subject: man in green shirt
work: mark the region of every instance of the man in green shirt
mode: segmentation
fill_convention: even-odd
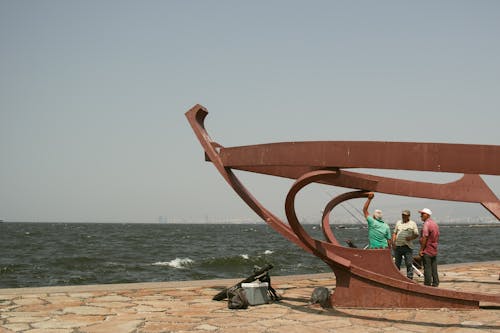
[[[382,219],[382,211],[377,209],[376,209],[371,217],[368,208],[374,196],[373,192],[368,193],[368,198],[364,205],[363,210],[366,220],[367,218],[368,228],[369,248],[385,248],[390,247],[391,243],[391,236],[390,227]]]

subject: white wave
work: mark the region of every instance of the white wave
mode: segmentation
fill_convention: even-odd
[[[247,259],[248,261],[249,257],[248,254],[241,254],[241,256],[243,259]]]
[[[274,251],[268,250],[267,250],[263,253],[266,254],[270,254],[274,253]]]
[[[186,268],[194,262],[192,259],[188,258],[176,258],[176,259],[166,262],[156,262],[151,265],[160,266],[168,266],[173,268],[182,269]]]

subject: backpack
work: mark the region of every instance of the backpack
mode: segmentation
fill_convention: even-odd
[[[228,308],[231,309],[247,309],[249,305],[248,298],[247,300],[246,294],[243,288],[236,286],[235,287],[229,288],[227,292],[228,304]]]
[[[315,304],[319,303],[320,304],[322,308],[329,308],[331,307],[330,300],[330,291],[325,287],[315,287],[311,296],[309,304]]]

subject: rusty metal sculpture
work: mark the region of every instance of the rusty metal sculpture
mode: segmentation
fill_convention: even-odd
[[[203,124],[208,112],[202,105],[196,105],[187,112],[186,116],[205,152],[206,160],[211,161],[227,182],[248,205],[255,212],[274,229],[290,241],[323,260],[333,271],[336,277],[336,287],[331,299],[332,306],[357,307],[452,308],[478,308],[480,301],[500,303],[500,295],[460,292],[421,285],[407,278],[396,269],[389,249],[360,249],[341,246],[333,234],[329,221],[330,214],[335,206],[349,199],[367,197],[369,191],[405,196],[455,201],[480,203],[498,219],[500,219],[500,201],[479,175],[500,175],[500,146],[429,143],[340,141],[295,142],[275,143],[226,148],[211,140]],[[309,235],[298,221],[294,207],[296,194],[310,183],[328,184],[357,190],[338,195],[326,205],[322,219],[322,226],[326,241],[314,239]],[[285,211],[289,223],[283,222],[269,211],[250,193],[233,173],[232,169],[295,179],[285,201]],[[342,170],[346,168],[392,169],[458,173],[464,174],[460,180],[446,184],[437,184],[382,177]]]

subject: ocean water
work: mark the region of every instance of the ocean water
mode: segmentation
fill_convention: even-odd
[[[297,247],[265,224],[150,224],[132,223],[126,224],[70,223],[0,223],[0,288],[142,282],[228,278],[242,278],[252,274],[254,265],[263,266],[270,262],[274,267],[270,272],[272,276],[330,272],[329,268],[320,260]],[[458,225],[441,225],[440,253],[438,258],[440,264],[500,260],[500,225]],[[341,242],[349,238],[359,247],[367,244],[367,230],[361,225],[345,225],[334,228],[336,238]],[[315,225],[303,225],[314,238],[324,239],[321,229]]]

